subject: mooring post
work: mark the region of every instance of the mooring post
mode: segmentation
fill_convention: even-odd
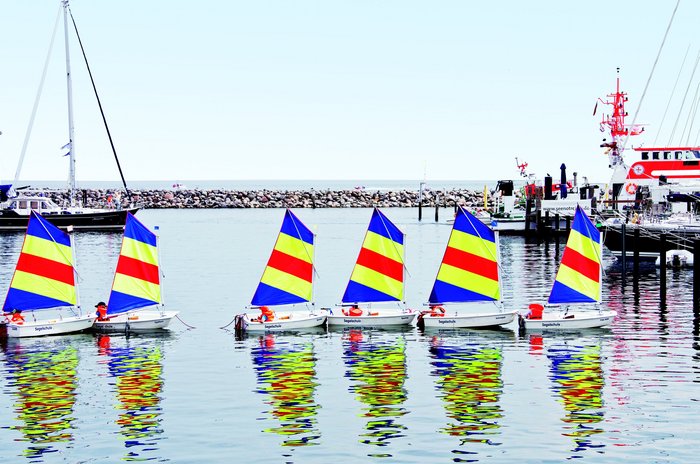
[[[626,224],[621,224],[621,260],[622,272],[621,276],[623,281],[623,289],[624,287],[624,283],[626,272],[627,257],[626,240]]]
[[[633,271],[634,275],[633,277],[636,281],[639,276],[639,271],[640,259],[639,250],[640,232],[639,227],[635,226],[633,238]]]
[[[666,234],[661,232],[660,237],[659,259],[660,261],[660,303],[665,306],[666,294],[666,277],[667,272],[666,257]]]
[[[542,231],[542,214],[540,209],[538,209],[535,216],[536,218],[536,229],[538,237],[541,235]]]
[[[571,218],[568,214],[565,219],[566,219],[566,231],[567,237],[570,232],[571,228]]]
[[[435,199],[435,222],[438,222],[439,220],[439,194],[436,194]]]
[[[696,313],[700,308],[700,263],[694,259],[700,256],[700,240],[696,239],[693,246],[693,308]]]
[[[418,220],[422,222],[422,208],[423,190],[424,182],[420,182],[419,184],[418,205]]]
[[[525,227],[525,235],[529,235],[530,231],[531,223],[531,211],[532,201],[530,197],[529,196],[526,200],[526,206]]]

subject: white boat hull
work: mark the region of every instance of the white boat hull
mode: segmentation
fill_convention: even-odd
[[[289,311],[276,311],[274,320],[263,322],[258,321],[257,316],[252,316],[247,313],[243,315],[245,327],[245,330],[251,332],[278,332],[291,331],[321,326],[326,322],[326,315],[320,315],[308,312],[304,313]]]
[[[597,311],[574,311],[550,313],[544,313],[541,319],[528,319],[524,317],[520,319],[527,330],[573,330],[604,327],[610,325],[614,320],[617,314],[616,311],[609,310]]]
[[[514,321],[518,312],[514,311],[512,312],[477,313],[473,314],[461,314],[457,313],[440,316],[435,316],[427,313],[423,316],[422,320],[426,329],[435,328],[478,328],[499,326],[508,324]]]
[[[127,314],[122,314],[110,317],[109,320],[103,321],[95,320],[92,328],[99,332],[113,333],[132,332],[148,332],[166,329],[174,317],[178,315],[179,311],[152,311],[145,310]]]
[[[412,325],[418,313],[414,311],[410,311],[406,312],[398,310],[375,309],[371,311],[372,315],[353,316],[340,314],[336,314],[328,313],[327,320],[329,326],[360,327],[378,327],[389,326]]]
[[[92,325],[96,317],[93,315],[83,315],[79,316],[75,316],[51,319],[32,321],[26,321],[22,324],[6,323],[7,336],[11,338],[22,338],[66,334],[80,332],[89,329]]]

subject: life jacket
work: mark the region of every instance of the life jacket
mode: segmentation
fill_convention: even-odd
[[[21,313],[15,312],[10,315],[10,322],[18,325],[22,325],[25,321],[24,317]]]
[[[528,319],[538,320],[542,319],[542,316],[544,308],[543,305],[539,304],[530,304],[529,307],[530,311],[528,315],[527,316]]]
[[[430,313],[431,317],[442,317],[445,315],[446,311],[444,307],[442,306],[433,306],[429,309],[431,309]]]
[[[104,306],[98,306],[97,310],[98,320],[101,321],[106,320],[107,310],[108,309]]]
[[[273,310],[266,306],[261,306],[260,308],[261,312],[260,321],[263,322],[269,322],[275,319],[275,314]]]

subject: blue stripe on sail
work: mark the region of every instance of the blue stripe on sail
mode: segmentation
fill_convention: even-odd
[[[403,245],[404,239],[403,233],[382,213],[379,209],[375,208],[369,225],[368,230],[371,231],[396,242]]]
[[[596,243],[600,243],[600,233],[595,226],[588,217],[580,206],[577,206],[577,208],[572,226],[572,229],[577,231],[582,235],[591,239]]]
[[[343,303],[370,302],[378,302],[399,301],[398,299],[387,294],[371,288],[351,280],[349,282],[342,300]]]
[[[281,229],[281,232],[292,237],[297,238],[305,242],[313,245],[314,241],[314,233],[309,229],[288,209],[285,214]]]
[[[476,236],[488,241],[495,242],[495,233],[489,227],[463,208],[459,208],[458,213],[453,226],[453,229]]]
[[[23,310],[36,310],[60,307],[73,306],[70,302],[63,301],[14,288],[9,288],[3,308],[3,312],[9,312],[14,309]]]
[[[251,304],[255,306],[268,306],[288,304],[292,304],[308,302],[308,300],[266,284],[262,282],[260,282],[252,299]]]
[[[110,294],[110,296],[107,307],[107,314],[117,314],[132,310],[149,306],[158,305],[157,301],[150,300],[137,297],[113,290]]]
[[[434,304],[438,303],[461,302],[471,302],[492,301],[496,301],[495,299],[448,283],[442,281],[436,280],[429,298],[429,303]]]
[[[153,233],[129,212],[127,214],[124,236],[147,244],[153,246],[157,246],[156,239],[156,235]]]
[[[555,281],[549,297],[548,303],[553,304],[585,303],[596,303],[597,301],[557,281]]]
[[[34,211],[32,211],[30,217],[27,229],[27,235],[31,235],[37,237],[53,242],[70,247],[71,245],[69,235],[47,221]]]

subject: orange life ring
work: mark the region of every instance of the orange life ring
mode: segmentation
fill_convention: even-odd
[[[637,189],[637,185],[633,183],[628,183],[625,188],[626,192],[631,195],[633,195],[636,193]]]

